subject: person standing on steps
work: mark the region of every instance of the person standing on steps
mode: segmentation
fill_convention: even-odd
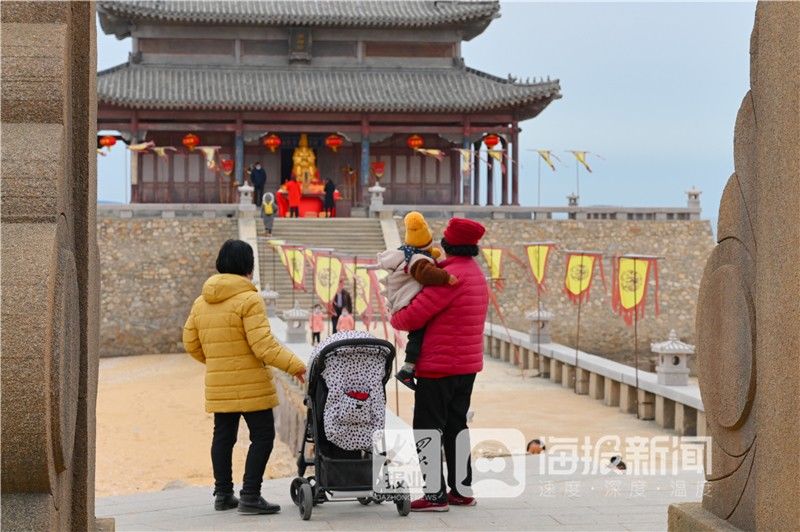
[[[342,310],[346,309],[351,315],[353,311],[352,298],[348,291],[343,287],[334,295],[332,308],[333,312],[331,316],[332,329],[333,333],[338,332],[338,322],[339,318],[342,314]]]
[[[326,217],[333,217],[335,212],[335,195],[336,187],[332,179],[328,178],[326,181],[324,187],[324,212]]]
[[[483,335],[489,300],[488,286],[483,273],[475,258],[479,253],[478,244],[486,229],[480,224],[464,218],[452,218],[443,232],[441,246],[447,258],[438,265],[458,279],[458,283],[424,287],[407,305],[392,315],[391,324],[397,330],[412,331],[425,328],[422,346],[415,368],[416,386],[414,402],[413,430],[435,430],[440,432],[448,469],[447,484],[445,484],[440,463],[438,472],[428,472],[428,479],[437,474],[440,479],[439,491],[426,490],[425,496],[411,503],[411,511],[449,511],[449,505],[474,506],[477,500],[472,496],[471,460],[468,444],[465,449],[456,449],[458,434],[467,429],[467,418],[476,374],[483,369]],[[466,461],[465,478],[457,478],[458,464],[462,460]]]
[[[262,203],[262,198],[266,181],[266,172],[262,167],[260,162],[257,161],[250,173],[250,179],[254,189],[254,197],[256,201],[256,205],[260,207]]]
[[[306,368],[302,361],[273,337],[266,315],[263,300],[251,280],[254,266],[254,254],[250,245],[240,240],[228,240],[221,247],[216,262],[217,274],[210,277],[203,286],[202,293],[195,301],[183,329],[183,344],[188,354],[205,365],[205,411],[215,414],[211,454],[215,482],[214,507],[218,511],[236,508],[242,514],[273,514],[280,511],[280,506],[266,501],[261,495],[262,480],[273,446],[275,434],[273,410],[278,404],[278,398],[270,367],[278,368],[304,382]],[[232,476],[232,455],[241,416],[245,419],[250,435],[250,445],[246,460],[240,500],[235,497]]]
[[[300,216],[300,206],[302,194],[301,186],[295,177],[291,177],[284,185],[288,193],[289,217],[296,218]]]
[[[271,236],[275,217],[276,207],[273,194],[267,191],[262,198],[261,215],[267,236]]]

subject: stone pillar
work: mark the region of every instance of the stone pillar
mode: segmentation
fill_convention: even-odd
[[[486,166],[487,170],[487,180],[486,203],[487,206],[493,206],[494,204],[493,196],[494,192],[494,186],[493,182],[494,176],[494,160],[491,156],[487,156]]]
[[[637,401],[638,417],[643,420],[653,420],[655,417],[655,395],[640,388],[637,393]]]
[[[370,143],[368,135],[364,134],[361,141],[361,186],[363,187],[369,184],[370,166]]]
[[[605,379],[603,376],[596,373],[590,373],[589,378],[589,396],[593,399],[600,400],[604,399],[605,385]]]
[[[1,468],[2,472],[2,530],[93,530],[95,526],[95,415],[98,363],[99,284],[96,230],[96,91],[95,6],[93,2],[4,2],[2,6],[2,201],[2,283],[3,291],[0,357],[2,368]],[[44,175],[47,186],[40,186]]]
[[[621,412],[635,414],[636,412],[636,389],[632,386],[623,383],[619,383],[620,392],[618,405]]]
[[[509,178],[508,171],[510,166],[507,164],[508,152],[507,141],[501,135],[500,140],[502,148],[503,159],[504,161],[501,165],[501,206],[508,206]]]
[[[461,178],[462,180],[462,200],[461,204],[466,205],[470,204],[471,190],[471,186],[470,179],[473,173],[474,172],[465,172],[463,157],[459,154]],[[467,136],[465,136],[462,143],[462,149],[469,150],[471,145]],[[471,153],[467,160],[469,164],[471,161]]]
[[[562,379],[562,370],[563,364],[555,358],[551,358],[549,362],[550,370],[549,374],[549,378],[551,382],[560,383]]]
[[[620,383],[610,378],[605,378],[603,396],[603,401],[604,405],[613,407],[613,406],[620,406],[620,398],[621,394]]]
[[[707,263],[700,286],[697,308],[697,370],[712,448],[713,471],[709,471],[702,506],[687,504],[671,505],[668,524],[672,530],[701,529],[723,522],[745,530],[791,530],[800,522],[800,475],[798,471],[800,444],[800,330],[796,325],[800,319],[800,230],[800,211],[796,202],[800,195],[800,97],[800,2],[758,2],[750,50],[750,91],[745,95],[736,119],[734,138],[734,172],[724,190],[720,207],[716,246]],[[698,435],[704,425],[698,412]]]
[[[675,403],[675,407],[674,428],[679,435],[686,436],[693,436],[697,434],[697,411],[693,408],[680,403]]]
[[[577,368],[576,373],[575,389],[575,393],[579,395],[585,395],[589,393],[589,387],[590,373],[588,370],[581,368]]]
[[[676,402],[672,400],[664,397],[660,395],[656,395],[655,400],[655,421],[660,427],[670,429],[675,427]]]

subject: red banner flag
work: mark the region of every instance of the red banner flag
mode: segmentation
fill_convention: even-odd
[[[627,255],[614,258],[613,263],[612,307],[615,312],[623,317],[627,325],[632,325],[635,319],[642,319],[645,315],[647,288],[651,269],[654,277],[654,304],[655,316],[659,316],[659,291],[658,258],[653,256],[635,255]]]
[[[598,252],[580,251],[567,251],[565,279],[565,291],[570,300],[575,304],[589,301],[590,294],[595,268],[599,267],[601,277],[604,287],[605,282],[602,258],[602,254]]]

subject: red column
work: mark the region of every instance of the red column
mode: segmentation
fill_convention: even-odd
[[[511,201],[512,205],[518,206],[519,204],[519,131],[518,122],[514,121],[512,128],[512,160],[511,164],[512,176],[511,183],[512,181],[512,188]]]
[[[494,160],[490,155],[487,159],[487,199],[486,206],[494,206],[493,193],[493,170],[494,166],[493,164]]]

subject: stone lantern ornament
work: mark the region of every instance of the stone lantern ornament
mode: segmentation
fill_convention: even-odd
[[[267,311],[268,317],[275,317],[277,314],[277,300],[279,296],[279,292],[272,290],[268,285],[259,293],[264,301]]]
[[[695,346],[690,344],[685,343],[680,340],[674,328],[670,333],[666,341],[651,344],[651,351],[657,355],[658,359],[656,370],[658,384],[677,386],[684,386],[688,384],[688,379],[690,371],[688,367],[688,356],[695,354]]]
[[[307,343],[306,333],[307,325],[310,312],[299,308],[299,303],[296,302],[294,307],[284,312],[284,318],[287,324],[285,343]]]
[[[543,344],[551,342],[550,329],[550,322],[552,321],[554,314],[542,308],[538,310],[526,312],[525,316],[527,320],[531,321],[530,340],[532,343],[536,343],[538,337],[538,341]]]

